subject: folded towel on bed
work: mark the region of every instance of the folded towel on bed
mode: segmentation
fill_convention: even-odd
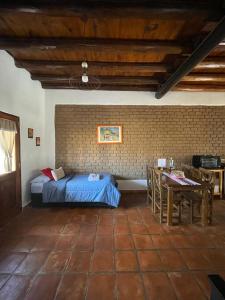
[[[99,181],[100,179],[100,175],[99,174],[91,173],[90,175],[89,173],[88,180],[89,181]]]

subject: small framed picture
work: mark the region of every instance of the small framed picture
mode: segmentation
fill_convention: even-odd
[[[28,128],[28,138],[34,139],[33,138],[33,130],[34,132],[33,128]]]
[[[40,137],[36,137],[36,146],[40,146]]]
[[[97,143],[100,144],[109,144],[122,143],[122,126],[118,125],[98,125],[97,128]]]

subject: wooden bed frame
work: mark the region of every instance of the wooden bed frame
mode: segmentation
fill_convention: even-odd
[[[31,193],[31,206],[34,207],[100,207],[111,208],[111,209],[116,207],[114,207],[109,205],[105,203],[99,202],[69,202],[51,203],[43,203],[42,198],[42,193]]]

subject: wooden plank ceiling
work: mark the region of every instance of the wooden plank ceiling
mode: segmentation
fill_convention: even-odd
[[[29,71],[33,80],[39,80],[44,88],[53,89],[93,89],[92,81],[100,83],[97,88],[109,90],[135,90],[156,91],[193,52],[209,33],[215,29],[225,14],[225,1],[217,0],[189,0],[127,1],[107,0],[65,1],[34,1],[13,1],[7,0],[0,4],[0,49],[6,50],[14,59],[17,67],[24,68]],[[180,91],[225,91],[225,42],[222,41],[210,52],[208,56],[195,67],[190,73],[183,77],[173,90]],[[88,72],[89,80],[88,84],[81,83],[82,70],[81,65],[82,60],[88,62]]]

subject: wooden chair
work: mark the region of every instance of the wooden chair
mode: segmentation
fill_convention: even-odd
[[[153,211],[155,214],[159,213],[159,218],[160,224],[163,223],[163,220],[166,215],[167,217],[167,191],[162,186],[162,172],[156,169],[153,169],[153,178],[154,192],[154,196]],[[174,210],[177,214],[180,223],[181,217],[181,199],[178,194],[177,196],[175,193],[174,198]]]
[[[185,191],[181,193],[182,197],[182,205],[184,209],[187,208],[189,212],[190,223],[192,224],[194,219],[194,211],[196,207],[200,210],[200,208],[202,196],[199,192],[191,191]],[[197,168],[197,170],[192,166],[184,164],[182,164],[182,169],[184,173],[187,178],[196,179],[201,179],[201,175]]]
[[[152,207],[152,211],[153,211],[154,203],[154,192],[153,175],[153,167],[151,167],[147,165],[146,167],[147,181],[147,205],[150,205],[150,203]]]
[[[212,203],[214,186],[212,184],[214,180],[213,178],[215,175],[211,172],[201,168],[197,169],[191,166],[187,165],[182,165],[182,169],[184,172],[186,177],[190,178],[194,180],[196,179],[205,182],[209,183],[209,187],[207,190],[207,194],[209,203],[209,213],[208,218],[210,224],[212,221]],[[186,192],[182,192],[182,196],[183,200],[182,203],[184,207],[189,208],[190,223],[193,223],[195,217],[196,218],[198,217],[195,215],[195,211],[198,211],[199,215],[200,218],[200,214],[202,202],[202,198],[203,196],[202,191],[194,191],[188,192],[190,191]]]
[[[207,191],[208,201],[208,207],[209,205],[208,214],[208,219],[210,225],[212,223],[213,211],[214,190],[215,186],[215,179],[216,181],[215,173],[211,171],[207,170],[203,168],[199,168],[199,170],[201,174],[201,179],[202,181],[207,183],[208,185]]]
[[[181,167],[182,170],[187,178],[188,178],[192,177],[192,172],[194,168],[195,167],[190,166],[192,165],[182,164]]]
[[[159,212],[159,219],[161,224],[163,220],[163,206],[166,206],[165,197],[163,197],[163,193],[161,185],[161,173],[154,169],[153,168],[152,179],[153,177],[154,195],[153,211],[156,215],[157,212]]]

